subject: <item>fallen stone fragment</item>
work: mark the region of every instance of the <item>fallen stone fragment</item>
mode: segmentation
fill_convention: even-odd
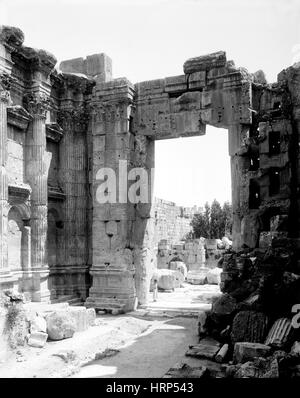
[[[170,264],[170,269],[173,270],[181,272],[184,277],[185,280],[187,276],[187,268],[184,262],[180,261],[171,261]]]
[[[208,269],[203,268],[203,269],[196,271],[189,271],[187,274],[187,282],[194,285],[202,285],[206,283],[206,276],[208,272]]]
[[[205,366],[193,367],[192,367],[185,363],[180,363],[175,365],[171,368],[168,371],[163,377],[166,378],[200,378],[208,374],[208,370]]]
[[[46,318],[47,326],[47,331],[49,339],[54,340],[61,340],[66,338],[70,338],[75,334],[76,326],[74,320],[70,313],[67,311],[59,311],[61,312],[53,313],[49,314]]]
[[[81,332],[87,330],[88,326],[88,319],[87,310],[85,307],[81,306],[72,306],[68,308],[68,311],[73,319],[75,324],[75,331],[77,332]]]
[[[258,358],[258,361],[249,361],[245,363],[240,365],[234,375],[234,378],[278,378],[279,374],[278,363],[276,359],[270,359]]]
[[[290,353],[293,354],[299,354],[300,356],[300,342],[296,341],[295,341],[291,348]]]
[[[234,346],[234,350],[233,359],[235,363],[244,363],[258,357],[265,357],[269,354],[270,354],[271,349],[272,348],[267,345],[258,343],[244,342],[237,342]]]
[[[231,335],[231,339],[232,343],[247,341],[248,342],[255,342],[260,343],[264,342],[265,337],[267,333],[268,318],[265,314],[261,312],[251,311],[241,311],[236,314],[233,321]]]
[[[95,326],[96,314],[96,312],[94,308],[88,308],[87,311],[87,322],[89,326]]]
[[[31,332],[27,342],[29,346],[40,348],[42,348],[45,346],[48,336],[48,334],[43,332],[37,331],[33,331],[35,332]]]
[[[30,320],[30,331],[31,333],[36,332],[41,332],[46,333],[47,329],[47,325],[46,320],[42,317],[37,315]]]
[[[219,350],[220,346],[220,343],[212,339],[208,340],[206,339],[202,339],[199,344],[189,346],[189,350],[187,351],[185,355],[197,358],[202,358],[213,359]]]
[[[228,352],[229,346],[228,344],[224,344],[219,351],[215,357],[216,362],[221,363],[223,362]]]
[[[220,276],[222,272],[222,269],[217,267],[216,268],[210,269],[206,276],[208,285],[209,284],[220,284],[221,280]]]
[[[56,356],[64,360],[64,362],[68,363],[73,361],[77,358],[76,353],[72,350],[63,350],[57,353],[54,353],[53,356]]]
[[[120,351],[121,350],[113,349],[108,349],[110,348],[106,349],[102,352],[98,353],[95,354],[95,360],[100,360],[105,358],[110,357],[117,355]]]
[[[211,316],[212,314],[212,319],[217,322],[225,322],[230,320],[230,318],[237,308],[237,303],[235,299],[228,294],[225,294],[221,296],[212,304]]]
[[[205,311],[200,311],[198,315],[198,335],[200,336],[206,333],[206,328],[205,326],[207,318],[207,315]]]
[[[284,347],[288,341],[291,334],[292,330],[291,320],[287,318],[281,318],[277,320],[276,320],[269,332],[269,333],[266,339],[265,344],[276,348],[279,349]]]

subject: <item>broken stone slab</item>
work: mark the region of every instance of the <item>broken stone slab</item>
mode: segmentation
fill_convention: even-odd
[[[96,353],[95,356],[95,360],[101,360],[105,358],[110,357],[117,355],[120,351],[121,350],[107,348],[102,352]]]
[[[185,280],[187,276],[187,268],[184,262],[180,261],[171,261],[170,264],[170,269],[173,270],[178,271],[182,273],[184,277]]]
[[[75,331],[78,332],[86,331],[89,325],[88,322],[88,317],[87,310],[85,307],[81,306],[71,306],[67,309],[73,319],[75,324]]]
[[[197,271],[189,271],[187,274],[187,282],[194,285],[202,285],[206,283],[206,276],[208,272],[209,269],[204,268]]]
[[[96,314],[96,312],[94,308],[88,308],[86,312],[87,314],[87,322],[89,326],[95,326]]]
[[[167,373],[162,377],[166,378],[201,378],[208,374],[208,369],[204,366],[192,367],[187,364],[183,362],[181,363],[175,364],[174,366],[169,369]]]
[[[62,350],[58,352],[53,354],[53,356],[56,356],[62,359],[65,363],[69,363],[75,361],[77,357],[75,351],[71,350]]]
[[[268,329],[268,318],[265,314],[261,312],[251,311],[239,311],[235,316],[232,324],[231,339],[232,343],[247,341],[248,342],[263,343],[267,333]]]
[[[212,305],[211,316],[214,321],[219,322],[223,322],[228,323],[229,319],[230,320],[237,308],[237,303],[235,299],[236,298],[234,298],[228,294],[224,294],[218,298]]]
[[[46,333],[47,331],[47,325],[46,320],[42,317],[37,315],[37,316],[34,317],[30,319],[30,332],[32,333],[37,332],[41,332]]]
[[[184,281],[184,277],[181,272],[172,270],[164,269],[156,269],[154,273],[152,279],[152,283],[155,279],[157,282],[158,288],[162,290],[174,290],[175,288],[179,288],[182,285]]]
[[[206,276],[207,282],[209,284],[220,284],[221,280],[221,278],[220,276],[222,272],[222,269],[217,267],[214,268],[209,270]]]
[[[215,359],[214,358],[215,356],[218,352],[220,348],[220,343],[213,339],[202,339],[199,344],[189,346],[189,350],[187,351],[185,355],[197,358]]]
[[[278,349],[283,348],[288,342],[292,332],[292,329],[291,320],[287,318],[281,318],[277,320],[276,320],[272,327],[271,328],[266,339],[265,344],[274,347]]]
[[[237,342],[234,346],[234,350],[233,359],[235,363],[244,363],[258,357],[266,357],[271,352],[271,348],[267,345],[259,343],[243,342]]]
[[[200,336],[205,334],[206,332],[206,328],[205,326],[207,318],[207,313],[204,311],[200,311],[198,315],[197,323],[198,325],[198,335]]]
[[[248,361],[245,363],[234,366],[227,370],[233,372],[233,377],[236,378],[279,378],[279,372],[278,361],[275,359],[271,359],[258,358],[254,361]]]
[[[291,354],[295,354],[300,355],[300,342],[296,341],[295,341],[292,346],[290,352]]]
[[[49,314],[46,318],[47,326],[47,330],[48,336],[50,340],[60,340],[73,337],[76,330],[76,325],[74,319],[68,311],[59,311],[61,312],[53,313]]]
[[[30,346],[38,348],[42,348],[45,346],[48,336],[48,334],[43,332],[37,331],[35,331],[30,333],[27,343]]]
[[[204,71],[209,70],[213,68],[220,67],[224,67],[226,64],[226,54],[224,51],[220,51],[218,52],[217,52],[189,59],[185,62],[183,67],[185,75],[186,74],[188,74],[200,71]]]

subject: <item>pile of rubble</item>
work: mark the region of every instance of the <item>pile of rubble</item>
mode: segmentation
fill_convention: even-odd
[[[222,268],[220,288],[223,294],[214,300],[210,311],[200,313],[198,319],[199,344],[190,347],[186,354],[190,357],[199,358],[197,377],[272,378],[285,377],[300,377],[300,268],[297,259],[298,249],[297,240],[279,237],[272,239],[268,248],[257,248],[253,250],[246,247],[238,253],[228,249],[218,263]],[[182,363],[168,372],[167,377],[179,377],[187,371],[188,364]],[[223,364],[216,374],[215,370],[216,364]]]
[[[15,292],[12,290],[5,290],[1,296],[0,331],[2,340],[6,342],[8,349],[15,349],[19,346],[30,345],[28,346],[43,348],[47,341],[55,341],[73,337],[75,332],[81,332],[86,330],[91,326],[93,326],[96,318],[96,314],[93,308],[88,309],[82,306],[71,306],[67,303],[54,304],[32,303],[26,303],[23,294]],[[3,356],[5,352],[3,348],[2,352]]]

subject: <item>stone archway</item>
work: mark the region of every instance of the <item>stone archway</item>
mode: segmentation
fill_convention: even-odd
[[[278,138],[284,143],[296,140],[288,112],[282,109],[278,119],[278,101],[282,104],[286,100],[283,87],[284,76],[280,76],[276,87],[267,84],[243,68],[236,67],[233,61],[227,61],[225,51],[215,53],[191,59],[185,62],[182,75],[138,83],[133,86],[127,79],[117,79],[96,84],[91,100],[91,130],[93,138],[92,166],[93,170],[92,190],[93,194],[92,245],[92,267],[90,272],[93,278],[93,284],[86,305],[102,309],[118,308],[123,312],[132,309],[136,296],[140,304],[146,304],[153,260],[153,230],[154,216],[151,209],[153,186],[151,178],[143,184],[149,188],[148,202],[130,203],[123,198],[115,203],[98,202],[96,193],[100,183],[97,176],[99,168],[111,168],[115,173],[117,180],[124,177],[119,166],[120,161],[127,162],[129,170],[141,167],[150,177],[154,162],[155,140],[205,135],[207,125],[228,130],[228,148],[231,164],[231,178],[233,219],[232,238],[234,251],[245,247],[256,248],[259,232],[259,213],[263,205],[275,201],[286,202],[284,214],[291,214],[291,209],[297,208],[296,197],[289,194],[288,174],[296,180],[297,158],[293,157],[293,168],[289,165],[288,145],[280,145],[283,155],[278,169]],[[118,247],[112,247],[106,226],[111,221],[118,223]],[[132,252],[133,263],[128,262],[128,249]]]

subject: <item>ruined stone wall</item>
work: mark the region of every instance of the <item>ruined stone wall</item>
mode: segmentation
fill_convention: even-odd
[[[175,244],[179,242],[192,230],[191,223],[193,216],[196,212],[202,210],[195,208],[189,208],[178,206],[173,202],[172,202],[157,198],[155,198],[153,206],[154,206],[155,222],[155,240],[157,244],[162,239],[167,241],[169,245]]]
[[[134,85],[125,78],[113,79],[110,58],[103,54],[62,62],[60,73],[54,69],[57,60],[48,52],[23,46],[24,36],[19,29],[3,27],[0,33],[0,288],[16,286],[36,301],[76,297],[87,298],[86,304],[100,309],[126,311],[146,302],[152,273],[155,265],[155,213],[152,192],[153,178],[144,179],[140,189],[149,188],[148,201],[138,201],[139,193],[135,193],[136,201],[130,202],[117,185],[115,201],[102,203],[97,198],[97,192],[104,179],[99,170],[109,168],[115,173],[117,180],[125,178],[119,161],[126,162],[125,181],[129,184],[138,184],[140,173],[149,176],[154,165],[154,152],[155,140],[198,135],[203,135],[207,124],[228,130],[231,165],[233,219],[233,248],[238,250],[243,247],[258,248],[269,247],[273,239],[283,237],[292,240],[299,251],[299,136],[300,120],[299,77],[300,65],[296,64],[281,72],[276,83],[267,84],[261,73],[252,74],[228,61],[223,51],[191,59],[184,64],[184,74],[140,83]],[[20,259],[15,270],[9,265],[8,249],[11,241],[20,252]],[[170,236],[181,235],[181,227],[177,229],[167,231]],[[21,240],[21,247],[17,240],[11,240],[13,230]],[[166,234],[166,228],[161,227],[159,233]],[[114,196],[114,192],[107,190],[108,197]],[[90,290],[90,275],[93,279]]]

